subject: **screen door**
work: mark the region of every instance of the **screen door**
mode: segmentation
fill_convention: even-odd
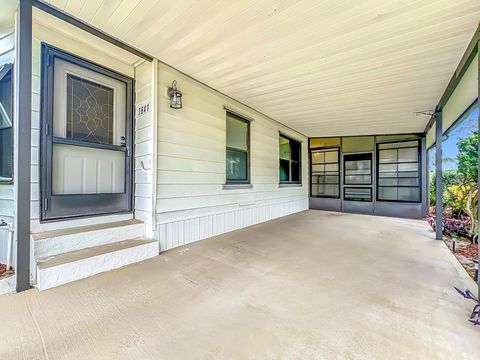
[[[132,105],[132,80],[114,72],[44,44],[42,50],[43,71],[42,104],[42,201],[42,218],[46,220],[119,212],[131,211],[132,181],[131,171]]]

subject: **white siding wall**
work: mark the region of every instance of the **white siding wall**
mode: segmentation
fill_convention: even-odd
[[[12,184],[0,184],[0,219],[4,219],[8,223],[14,224],[14,192]],[[0,29],[0,66],[7,63],[13,63],[15,57],[14,46],[15,40],[14,42],[15,35],[14,26],[6,29]],[[7,252],[7,241],[8,233],[0,229],[0,262],[5,263]]]
[[[153,64],[148,62],[144,62],[135,69],[136,116],[135,123],[135,163],[134,167],[135,179],[135,217],[145,222],[146,226],[146,235],[153,238],[153,212],[152,208],[153,186],[153,151],[154,118],[155,112],[153,94],[154,78],[157,72],[154,72]],[[140,115],[138,109],[142,106],[147,106],[149,110]]]
[[[307,138],[176,72],[165,66],[160,65],[158,140],[157,217],[157,237],[160,241],[160,249],[164,250],[303,210],[308,209],[308,177]],[[230,190],[223,189],[226,179],[226,122],[224,106],[229,107],[255,120],[251,124],[251,181],[254,188]],[[279,131],[302,142],[302,173],[303,185],[296,187],[279,187],[279,137]],[[178,82],[178,88],[184,93],[184,107],[180,110],[170,109],[166,90],[175,78]]]

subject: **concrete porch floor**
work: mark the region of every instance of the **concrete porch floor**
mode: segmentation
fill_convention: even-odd
[[[435,241],[427,225],[421,221],[311,211],[307,211],[168,251],[151,260],[39,293],[35,288],[22,294],[0,297],[0,359],[339,359],[479,359],[480,329],[469,325],[467,318],[472,305],[455,293],[453,286],[475,290],[475,285],[442,242]]]

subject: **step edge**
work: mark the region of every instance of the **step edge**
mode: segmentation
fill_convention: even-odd
[[[67,236],[74,235],[80,233],[84,233],[123,227],[144,224],[143,220],[135,219],[127,219],[129,220],[124,220],[113,222],[80,226],[73,227],[62,229],[52,230],[43,232],[31,233],[31,236],[34,241],[46,240],[51,238]]]
[[[157,251],[153,254],[148,254],[146,253],[140,256],[139,254],[118,266],[110,267],[112,266],[105,266],[101,268],[98,268],[91,272],[87,275],[84,274],[78,277],[70,278],[65,278],[61,280],[52,282],[53,281],[49,281],[46,285],[44,280],[43,283],[41,279],[42,276],[39,271],[39,276],[37,284],[37,290],[42,291],[46,290],[70,283],[84,279],[111,271],[123,268],[131,265],[140,263],[158,256]],[[66,263],[55,267],[51,267],[41,270],[42,273],[48,273],[56,270],[56,269],[71,265],[72,266],[82,266],[74,264],[83,260],[78,260],[70,263]],[[92,259],[104,256],[108,256],[109,253],[104,253],[92,257]],[[116,250],[120,252],[128,251],[129,248],[125,248],[121,249]],[[144,244],[144,246],[151,246],[154,241]]]
[[[140,238],[129,239],[116,242],[83,249],[68,252],[61,254],[54,255],[46,259],[37,260],[37,270],[39,271],[86,259],[135,247],[139,246],[148,245],[159,241],[152,239],[144,237],[138,237]],[[124,243],[128,243],[127,246],[117,246]],[[99,251],[88,254],[94,249]],[[76,258],[73,256],[76,254],[80,255]],[[64,259],[64,261],[60,260]]]

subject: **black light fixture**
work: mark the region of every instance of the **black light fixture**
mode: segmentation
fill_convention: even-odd
[[[182,93],[181,91],[177,89],[177,82],[175,79],[172,83],[172,86],[168,88],[168,95],[170,99],[170,107],[174,109],[180,109],[183,107],[182,102]]]

